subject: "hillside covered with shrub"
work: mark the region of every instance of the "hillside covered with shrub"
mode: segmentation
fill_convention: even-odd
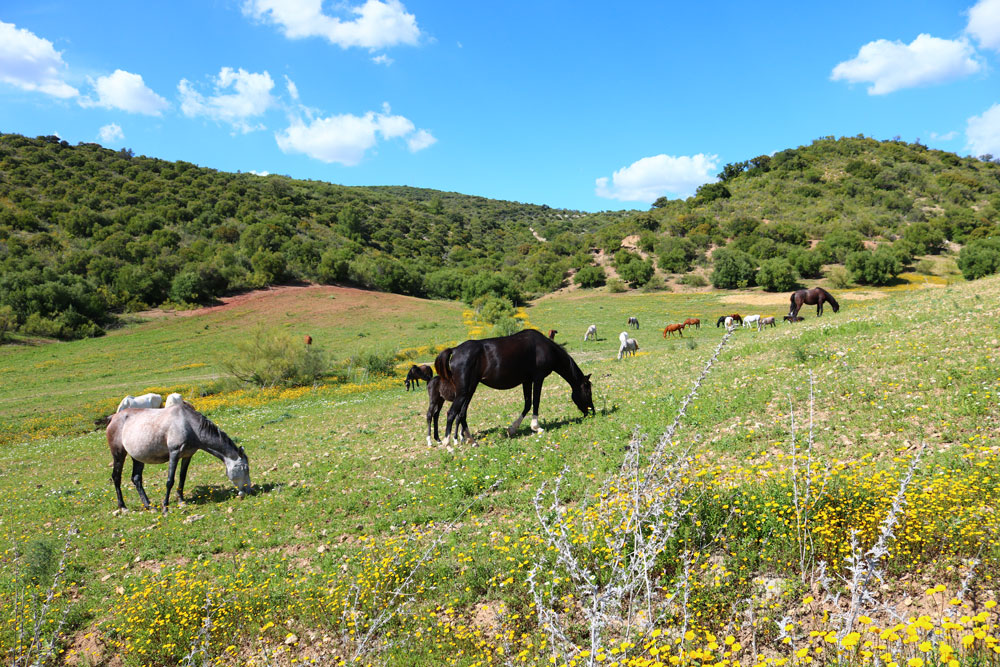
[[[615,267],[617,287],[663,287],[665,277],[696,286],[709,279],[716,288],[762,287],[777,292],[818,277],[839,263],[839,278],[869,285],[889,282],[917,257],[963,248],[957,263],[968,279],[1000,271],[1000,242],[996,236],[1000,207],[1000,166],[990,156],[963,158],[918,144],[862,138],[822,138],[806,146],[725,166],[718,182],[704,185],[688,200],[657,200],[649,211],[623,211],[592,214],[410,187],[348,187],[275,175],[224,172],[106,149],[93,143],[72,146],[56,137],[31,138],[0,134],[0,330],[64,338],[98,335],[121,313],[169,303],[204,303],[227,293],[292,281],[335,282],[412,295],[469,301],[490,293],[515,304],[573,281],[587,288],[604,285],[608,266]]]

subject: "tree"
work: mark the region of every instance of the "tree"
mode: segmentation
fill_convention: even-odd
[[[787,259],[779,256],[762,262],[756,276],[756,282],[766,290],[772,292],[792,290],[796,284],[795,270]]]
[[[574,282],[581,287],[588,288],[592,288],[601,286],[605,284],[606,278],[605,272],[602,267],[593,265],[582,267],[574,276]]]
[[[621,278],[627,282],[636,285],[644,285],[651,279],[654,274],[654,269],[652,261],[635,258],[617,267],[617,270]]]
[[[719,182],[715,183],[707,183],[698,187],[696,193],[696,199],[702,203],[707,203],[719,199],[726,199],[731,197],[731,193],[724,183]]]
[[[966,280],[973,280],[1000,272],[1000,238],[995,237],[973,240],[959,251],[958,266]]]
[[[892,281],[901,271],[901,262],[893,250],[885,246],[881,246],[873,252],[864,251],[852,252],[846,258],[846,267],[854,281],[860,284],[873,285],[885,285]]]
[[[715,288],[732,289],[753,286],[755,282],[757,269],[755,260],[747,253],[737,250],[729,250],[724,248],[716,251],[713,255],[714,266],[711,276],[711,282]]]

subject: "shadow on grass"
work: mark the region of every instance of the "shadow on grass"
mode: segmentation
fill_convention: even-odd
[[[186,504],[191,505],[203,505],[213,503],[221,503],[238,497],[238,490],[232,486],[210,485],[199,485],[186,494]],[[284,486],[284,484],[270,482],[254,485],[249,497],[269,493]]]
[[[507,426],[498,425],[490,428],[473,431],[473,442],[477,443],[484,438],[494,436],[498,438],[508,439]],[[547,431],[571,424],[582,424],[586,418],[581,415],[573,417],[569,416],[554,420],[546,420],[540,421],[540,426]],[[511,439],[535,436],[528,425],[531,421],[528,416]],[[596,418],[612,414],[619,410],[617,405],[598,409]],[[441,434],[443,435],[443,428]]]

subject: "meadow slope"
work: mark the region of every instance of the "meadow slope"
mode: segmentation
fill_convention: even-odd
[[[105,437],[61,416],[152,387],[180,386],[219,372],[210,355],[263,319],[338,350],[360,345],[424,346],[460,340],[478,325],[455,304],[413,300],[386,315],[383,293],[346,314],[326,312],[322,305],[343,295],[302,293],[292,302],[266,300],[203,315],[149,319],[103,338],[62,344],[0,347],[0,410],[16,432],[36,435],[0,446],[0,655],[24,656],[46,650],[30,640],[37,620],[41,641],[57,633],[54,653],[70,664],[282,664],[352,660],[375,664],[668,664],[762,664],[947,662],[956,655],[996,662],[1000,481],[996,403],[1000,278],[948,286],[839,293],[841,312],[763,331],[737,330],[722,348],[673,437],[660,439],[724,335],[714,319],[732,311],[782,315],[786,307],[758,292],[619,295],[582,290],[542,300],[523,314],[532,327],[558,329],[567,349],[593,379],[598,416],[581,419],[559,377],[546,381],[541,412],[545,433],[507,438],[502,431],[520,407],[521,393],[479,389],[468,414],[479,445],[426,446],[426,392],[405,393],[400,379],[290,391],[192,397],[193,402],[248,451],[256,494],[239,503],[218,462],[199,453],[188,477],[189,502],[163,514],[143,511],[126,479],[123,491],[131,512],[116,513]],[[595,636],[587,602],[613,585],[617,559],[656,532],[655,523],[675,531],[649,559],[650,611],[608,610]],[[621,481],[630,452],[648,452],[658,441],[673,465],[642,482],[673,507],[622,543],[621,527],[651,499],[635,500]],[[859,584],[846,558],[881,541],[888,551],[867,561],[881,581]],[[629,314],[640,319],[638,356],[616,362],[617,336]],[[144,483],[153,502],[162,500],[165,468],[149,466]],[[661,328],[689,317],[701,318],[702,327],[665,340]],[[552,512],[532,498],[563,473]],[[539,516],[567,540],[548,542]],[[598,324],[599,341],[580,340],[591,323]],[[572,569],[594,573],[586,586]],[[631,622],[608,622],[618,612]]]

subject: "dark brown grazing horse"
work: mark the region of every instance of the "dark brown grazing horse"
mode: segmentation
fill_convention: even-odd
[[[572,400],[585,415],[596,411],[593,405],[590,375],[585,375],[565,349],[536,330],[527,329],[509,336],[466,341],[456,347],[443,350],[435,360],[435,369],[443,382],[453,385],[455,398],[448,412],[446,430],[443,444],[448,445],[454,423],[457,419],[456,436],[458,440],[460,427],[464,436],[471,440],[466,420],[469,403],[480,382],[491,388],[503,390],[521,386],[523,390],[524,409],[507,430],[509,436],[513,437],[528,411],[533,408],[531,427],[534,432],[543,431],[538,425],[539,402],[544,379],[554,371],[570,385]]]
[[[738,324],[742,324],[743,320],[741,316],[737,313],[731,313],[733,314],[720,316],[717,321],[717,328],[722,325],[725,321],[726,317],[732,317],[734,323]]]
[[[404,383],[407,391],[409,391],[412,383],[414,388],[419,386],[419,380],[422,379],[428,382],[433,376],[433,369],[428,365],[413,365],[408,371]]]
[[[684,321],[684,326],[693,326],[698,329],[700,329],[700,319],[696,318],[689,318]]]
[[[663,337],[666,338],[668,334],[672,334],[675,332],[679,333],[680,336],[683,337],[683,332],[684,324],[669,324],[663,331]]]
[[[835,313],[839,311],[839,305],[832,295],[824,289],[820,287],[815,287],[808,289],[803,289],[795,291],[790,298],[790,316],[797,317],[800,309],[804,305],[817,305],[817,317],[822,315],[824,303],[828,302]]]

